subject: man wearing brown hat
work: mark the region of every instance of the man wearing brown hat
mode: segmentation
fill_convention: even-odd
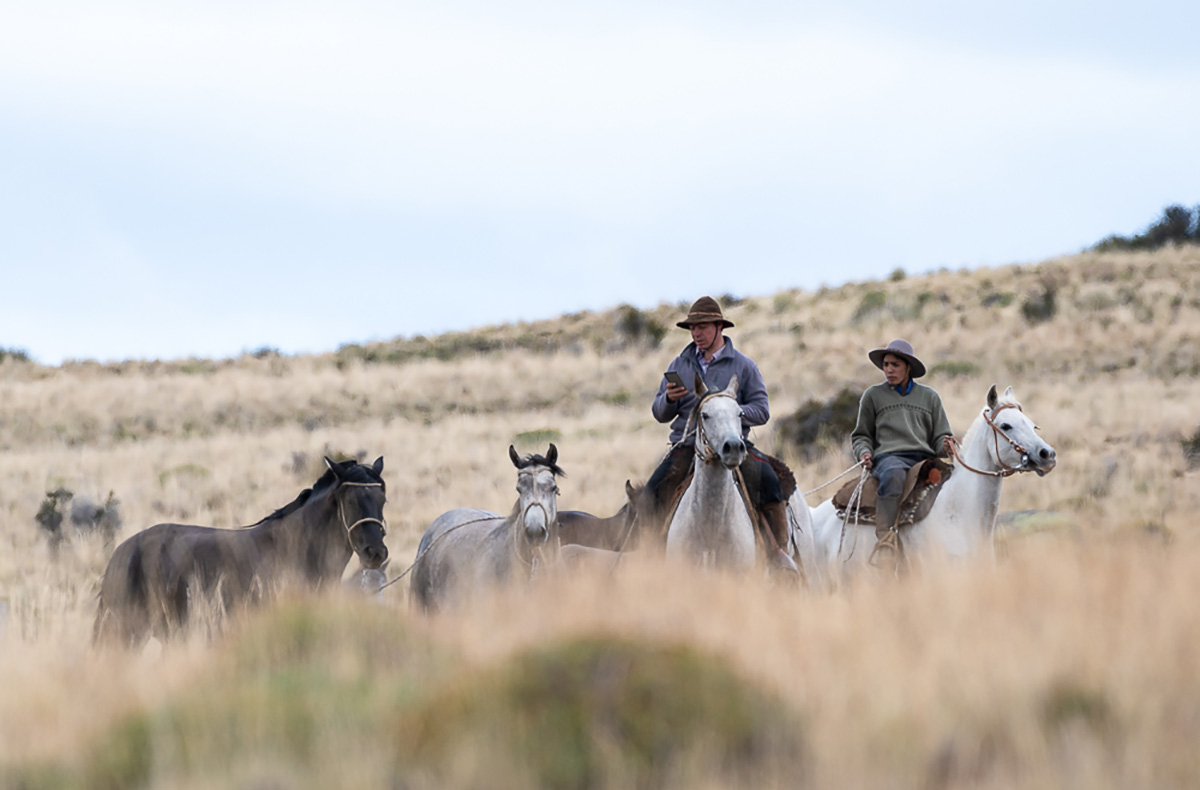
[[[692,342],[668,365],[668,373],[678,373],[685,386],[662,379],[652,405],[653,416],[660,423],[671,422],[670,451],[648,481],[647,486],[659,502],[671,496],[662,489],[672,469],[689,468],[695,449],[695,437],[684,434],[689,416],[700,400],[690,388],[698,375],[710,391],[724,391],[736,374],[738,381],[737,400],[743,411],[743,440],[747,439],[751,427],[765,424],[769,418],[768,394],[761,374],[755,362],[734,348],[732,340],[722,333],[735,324],[725,318],[717,301],[705,295],[693,304],[687,317],[676,325],[691,332]],[[747,441],[747,455],[741,469],[753,500],[763,516],[770,534],[764,534],[772,566],[798,573],[797,567],[786,551],[788,536],[786,505],[779,476],[769,462]]]
[[[861,397],[856,427],[851,434],[853,452],[878,481],[875,517],[877,543],[872,555],[872,562],[882,569],[895,572],[900,560],[900,547],[897,529],[898,510],[908,470],[919,462],[951,451],[952,432],[939,395],[930,387],[916,383],[915,379],[925,375],[925,366],[915,355],[911,343],[897,338],[886,347],[869,351],[869,359],[884,372],[886,381],[868,388]]]

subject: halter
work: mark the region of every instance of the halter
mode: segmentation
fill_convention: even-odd
[[[999,406],[989,415],[987,407],[982,411],[981,415],[993,432],[996,462],[1002,468],[998,471],[987,471],[976,469],[967,464],[962,458],[958,450],[959,443],[957,439],[952,438],[951,449],[956,461],[966,469],[981,475],[1003,478],[1024,471],[1029,471],[1028,464],[1028,453],[1026,449],[1014,440],[994,422],[994,417],[1001,411],[1007,408],[1021,408],[1015,404],[1007,403]],[[1009,467],[1000,459],[999,440],[1002,436],[1009,444],[1022,458],[1022,465],[1018,467]]]
[[[529,568],[529,579],[533,580],[536,576],[539,568],[545,562],[543,546],[531,547],[531,557],[527,560],[522,554],[520,548],[519,531],[523,531],[529,511],[535,507],[539,508],[542,512],[549,531],[551,523],[548,508],[540,501],[535,499],[522,510],[520,517],[514,521],[512,547],[514,555],[520,563]],[[537,477],[532,470],[523,469],[518,471],[518,479],[522,475],[530,475]],[[557,496],[557,484],[555,494]]]
[[[352,524],[347,524],[347,520],[345,516],[343,502],[339,496],[337,499],[339,516],[346,531],[347,539],[353,551],[354,547],[350,535],[352,530],[362,524],[367,523],[375,523],[379,524],[381,531],[381,538],[386,536],[386,523],[381,519],[370,517],[361,518]],[[383,483],[340,482],[340,486],[369,487],[382,487]]]
[[[720,397],[730,398],[736,402],[736,396],[723,391],[707,393],[697,404],[693,412],[696,416],[696,427],[695,431],[697,435],[696,452],[702,462],[706,464],[713,463],[717,458],[717,454],[710,446],[707,435],[703,427],[703,422],[700,410],[709,400]]]

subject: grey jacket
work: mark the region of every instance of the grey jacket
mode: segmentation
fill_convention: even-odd
[[[769,406],[767,390],[761,374],[755,362],[734,348],[731,338],[725,336],[725,347],[720,356],[710,363],[707,375],[702,376],[708,390],[724,390],[736,373],[738,380],[738,402],[743,408],[743,438],[747,438],[751,427],[765,424],[769,419]],[[659,423],[672,422],[669,440],[673,444],[682,440],[688,417],[699,400],[694,393],[695,376],[702,374],[694,343],[689,343],[677,358],[671,362],[667,369],[680,373],[689,391],[687,395],[674,403],[666,399],[666,379],[662,379],[652,405],[652,414]],[[687,443],[693,443],[695,438],[690,436]]]

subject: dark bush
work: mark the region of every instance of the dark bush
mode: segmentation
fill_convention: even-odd
[[[1052,283],[1044,283],[1042,289],[1039,293],[1032,294],[1022,303],[1021,310],[1023,316],[1029,324],[1033,325],[1051,320],[1055,316],[1057,309],[1056,297],[1057,289]]]
[[[26,350],[18,348],[8,348],[0,347],[0,363],[10,359],[17,362],[30,362],[31,360]]]
[[[1169,244],[1192,243],[1200,243],[1200,205],[1191,210],[1177,203],[1165,208],[1161,217],[1141,233],[1130,237],[1111,235],[1096,244],[1093,248],[1099,251],[1122,250],[1154,250]]]
[[[794,413],[779,420],[777,427],[778,436],[782,445],[793,448],[804,458],[810,460],[820,454],[823,445],[832,439],[839,441],[848,438],[856,425],[860,395],[848,388],[844,388],[829,401],[809,400]]]
[[[616,323],[617,332],[628,342],[635,343],[643,343],[652,348],[657,348],[667,333],[667,329],[652,316],[645,313],[630,305],[623,305],[618,308]]]
[[[1200,468],[1200,427],[1198,427],[1191,437],[1182,439],[1181,442],[1182,450],[1189,469],[1193,469]]]
[[[64,538],[61,527],[64,517],[63,508],[74,496],[73,492],[61,487],[52,491],[48,491],[35,516],[35,521],[40,529],[46,533],[51,547],[56,550]]]

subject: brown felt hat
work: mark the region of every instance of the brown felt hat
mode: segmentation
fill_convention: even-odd
[[[910,366],[910,377],[914,379],[923,376],[927,370],[924,365],[914,354],[913,347],[908,341],[901,339],[894,339],[887,347],[873,350],[868,353],[869,358],[876,367],[882,369],[884,356],[888,354],[893,354],[907,361]]]
[[[686,319],[676,323],[678,327],[689,329],[695,324],[706,323],[718,323],[724,328],[734,327],[734,323],[724,318],[720,306],[716,300],[708,296],[704,296],[694,302]]]

